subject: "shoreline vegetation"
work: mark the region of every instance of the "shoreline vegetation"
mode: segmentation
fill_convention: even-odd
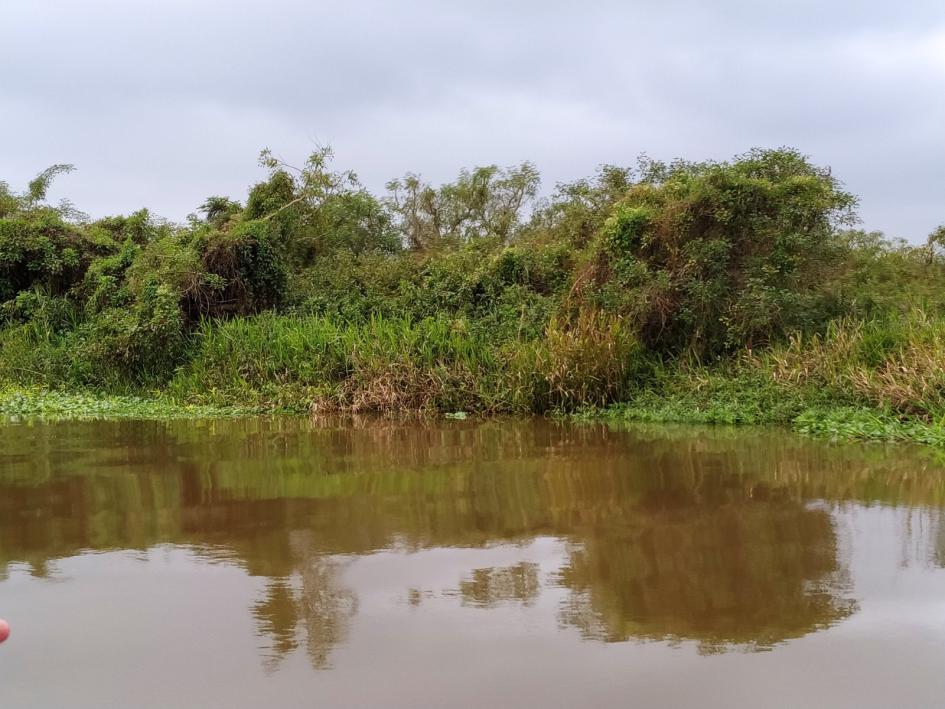
[[[31,419],[54,420],[92,419],[113,420],[123,419],[158,420],[229,418],[261,415],[272,412],[260,407],[199,405],[182,403],[160,396],[112,395],[88,391],[63,391],[5,386],[0,389],[0,420],[26,420]]]
[[[585,408],[571,413],[551,414],[561,419],[581,423],[630,424],[636,423],[781,427],[812,437],[841,441],[900,442],[945,447],[945,428],[916,419],[909,420],[886,411],[869,408],[826,404],[820,407],[801,408],[792,416],[789,410],[780,415],[760,413],[754,401],[708,400],[699,401],[676,398],[660,398],[649,392],[637,401],[612,405],[605,408]],[[166,420],[235,418],[271,415],[303,416],[297,409],[259,406],[188,404],[160,394],[156,396],[112,395],[92,392],[47,390],[34,388],[6,387],[0,391],[0,420],[17,421],[38,419],[48,421],[77,420]],[[443,412],[407,410],[400,413],[388,411],[387,415],[414,415],[427,419],[434,417],[449,420],[468,420],[468,412]]]
[[[276,413],[314,414],[557,415],[587,420],[783,425],[811,435],[870,440],[904,440],[945,447],[945,226],[920,246],[857,229],[856,200],[834,176],[794,149],[753,150],[726,162],[657,162],[642,157],[634,168],[603,166],[590,178],[558,185],[542,198],[538,172],[531,164],[464,170],[455,182],[434,187],[412,173],[388,184],[385,195],[370,194],[351,172],[334,170],[327,148],[296,168],[263,151],[268,178],[251,188],[245,203],[213,195],[183,224],[173,224],[144,211],[92,221],[67,202],[48,203],[50,181],[72,168],[56,164],[19,192],[0,182],[0,416],[163,418]]]

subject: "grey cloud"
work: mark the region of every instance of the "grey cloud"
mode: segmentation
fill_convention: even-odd
[[[920,1],[901,4],[854,0],[777,2],[760,0],[565,3],[531,0],[519,2],[266,2],[2,0],[0,15],[0,178],[19,185],[51,162],[74,161],[81,171],[62,180],[57,190],[96,216],[147,206],[178,220],[209,194],[241,195],[260,174],[254,155],[266,144],[288,158],[303,155],[318,144],[333,144],[339,164],[356,170],[370,187],[380,190],[387,179],[414,169],[435,180],[449,179],[464,165],[532,160],[542,169],[546,186],[588,174],[601,162],[631,163],[642,150],[656,157],[725,158],[754,146],[794,145],[829,165],[862,200],[863,225],[919,240],[945,217],[945,3]]]

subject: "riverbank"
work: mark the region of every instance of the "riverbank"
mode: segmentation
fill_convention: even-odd
[[[945,448],[945,416],[943,412],[943,371],[933,364],[939,355],[918,354],[937,337],[932,326],[904,328],[897,332],[890,328],[881,333],[861,323],[831,328],[827,335],[774,348],[760,356],[749,355],[714,367],[671,368],[658,372],[652,380],[623,401],[604,407],[583,409],[575,416],[588,420],[787,427],[802,434],[827,439],[906,442]],[[877,352],[870,348],[880,334],[885,337],[885,351]],[[925,358],[930,364],[917,368],[915,361]]]
[[[0,183],[0,387],[10,388],[0,412],[11,416],[192,418],[276,412],[305,415],[554,416],[602,419],[789,426],[815,435],[872,440],[911,440],[941,446],[945,428],[945,227],[932,233],[924,247],[853,229],[856,200],[831,173],[793,149],[750,151],[724,163],[642,162],[635,168],[604,167],[593,177],[559,186],[547,200],[537,200],[538,175],[532,166],[480,168],[436,189],[411,178],[414,200],[402,201],[407,183],[392,183],[393,193],[377,196],[329,166],[330,152],[317,152],[300,172],[268,157],[269,177],[250,189],[245,203],[212,196],[186,224],[169,224],[145,211],[90,222],[44,200],[49,181],[67,168],[51,167],[19,194]]]
[[[752,426],[782,426],[804,435],[823,439],[853,441],[901,442],[945,448],[945,428],[916,419],[900,418],[885,411],[845,406],[826,406],[803,408],[794,416],[759,415],[755,408],[734,402],[719,406],[701,406],[690,401],[670,400],[660,402],[645,400],[627,404],[617,404],[606,409],[582,411],[574,415],[575,420],[589,421],[631,422]]]
[[[722,400],[711,396],[673,396],[659,398],[652,391],[640,395],[632,402],[615,404],[604,408],[587,408],[574,413],[557,415],[578,422],[695,424],[754,427],[784,427],[815,438],[852,441],[905,442],[945,448],[945,428],[916,419],[898,417],[887,411],[851,406],[782,401],[780,406],[765,406],[766,401],[749,392]],[[119,396],[82,392],[67,392],[6,387],[0,390],[0,419],[16,419],[37,418],[45,420],[87,419],[108,420],[166,420],[246,417],[264,415],[302,415],[297,411],[269,406],[214,405],[183,403],[168,396]],[[470,416],[467,412],[428,412],[427,416],[434,418],[464,419]],[[400,412],[413,415],[417,412]]]

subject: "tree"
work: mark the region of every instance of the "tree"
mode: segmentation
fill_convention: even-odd
[[[425,182],[416,174],[408,173],[404,178],[389,182],[387,186],[389,193],[387,204],[398,217],[398,224],[408,248],[418,250],[435,246],[447,239],[462,242],[489,237],[497,239],[501,243],[508,243],[521,224],[523,209],[537,197],[540,180],[538,171],[531,163],[525,162],[518,166],[504,169],[494,165],[463,170],[456,181],[434,188]]]
[[[218,196],[211,196],[197,209],[204,214],[204,222],[213,226],[219,228],[226,224],[230,219],[242,210],[240,203],[226,197]]]
[[[330,165],[333,153],[327,146],[312,153],[301,168],[293,166],[276,157],[268,149],[261,152],[260,163],[270,170],[269,179],[252,188],[243,218],[272,222],[278,232],[287,256],[297,268],[308,267],[318,257],[338,249],[346,249],[359,253],[370,251],[393,252],[399,247],[399,241],[389,215],[380,202],[363,187],[354,171],[332,171]]]
[[[74,171],[73,165],[57,164],[46,169],[29,182],[26,191],[20,194],[15,193],[4,183],[0,183],[0,303],[12,298],[19,292],[39,287],[51,295],[62,295],[81,278],[97,246],[85,231],[78,226],[86,218],[64,199],[57,207],[45,204],[49,186],[56,176]]]
[[[585,247],[610,214],[616,202],[623,198],[633,183],[633,169],[606,164],[599,167],[595,176],[557,185],[553,196],[534,213],[530,226],[534,229],[549,232],[562,238],[573,246],[579,248]]]
[[[927,241],[928,261],[930,264],[938,257],[945,257],[945,223],[935,229],[928,237]]]

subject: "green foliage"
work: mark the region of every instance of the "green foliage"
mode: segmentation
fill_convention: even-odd
[[[837,301],[843,303],[845,313],[862,319],[883,318],[905,315],[912,309],[919,307],[938,316],[945,315],[945,290],[941,287],[945,279],[945,257],[928,244],[923,247],[913,246],[902,240],[889,240],[882,233],[854,230],[840,233],[838,237],[842,242],[845,258],[840,272],[826,284]]]
[[[886,441],[897,441],[945,447],[945,427],[932,425],[920,420],[910,419],[905,420],[880,410],[849,407],[826,407],[806,410],[793,421],[793,427],[801,433],[827,438],[838,439]]]
[[[626,387],[626,379],[638,350],[635,340],[618,319],[589,312],[573,323],[551,322],[542,340],[497,343],[471,329],[467,321],[430,318],[418,320],[375,317],[360,323],[341,323],[336,318],[262,315],[201,328],[199,346],[193,357],[170,384],[170,392],[184,400],[220,404],[246,402],[296,410],[380,412],[411,410],[527,413],[571,408],[582,402],[605,404],[615,401]]]
[[[796,335],[786,346],[776,348],[760,357],[758,362],[777,380],[791,384],[817,387],[837,398],[842,397],[862,405],[945,425],[945,320],[931,318],[924,311],[913,311],[903,316],[879,320],[864,321],[849,319],[831,324],[824,335],[805,338]]]
[[[456,181],[433,187],[412,174],[390,183],[387,196],[371,195],[352,171],[334,170],[330,149],[320,149],[298,168],[264,150],[260,160],[268,175],[251,189],[244,205],[225,196],[209,196],[185,225],[170,224],[145,211],[90,221],[66,203],[46,204],[49,182],[70,166],[52,166],[18,194],[0,182],[0,383],[123,393],[161,390],[182,401],[308,411],[532,413],[590,410],[621,404],[609,415],[626,418],[724,423],[779,423],[843,434],[933,439],[945,416],[945,231],[939,227],[922,247],[850,228],[855,201],[832,175],[792,149],[756,150],[721,163],[639,161],[634,168],[604,166],[591,178],[557,186],[550,196],[538,201],[539,174],[529,162],[506,170],[491,165],[461,172]],[[838,411],[857,411],[855,424],[840,426]]]
[[[930,263],[940,260],[945,259],[945,224],[942,224],[930,233],[926,244],[927,253],[926,260]]]
[[[75,170],[74,166],[70,164],[55,164],[46,169],[29,182],[26,193],[22,197],[22,203],[26,208],[33,207],[46,199],[48,189],[52,181],[60,174],[67,174]]]
[[[54,333],[65,331],[76,326],[78,321],[75,310],[71,302],[65,298],[48,295],[44,290],[22,290],[16,297],[0,305],[0,319],[9,324],[19,324],[28,325],[37,332]]]
[[[275,215],[293,204],[296,199],[296,185],[291,175],[283,169],[274,169],[266,182],[260,183],[253,187],[249,194],[244,214],[247,219],[258,219]]]
[[[178,293],[165,285],[149,284],[143,287],[132,308],[107,308],[80,328],[81,343],[76,354],[76,360],[83,363],[87,369],[82,378],[91,386],[120,386],[125,382],[142,386],[155,386],[164,382],[179,362],[185,342]]]
[[[801,433],[823,438],[852,440],[898,441],[945,447],[945,425],[895,413],[855,401],[848,397],[806,386],[788,385],[774,381],[757,370],[745,369],[670,374],[671,381],[662,383],[665,387],[647,388],[634,394],[629,401],[603,409],[584,409],[575,416],[580,420],[636,421],[658,423],[686,423],[734,425],[775,425],[788,426]]]
[[[308,268],[292,275],[289,287],[289,303],[295,312],[335,317],[345,321],[366,321],[371,315],[396,316],[401,309],[402,293],[416,275],[419,266],[412,258],[392,258],[388,255],[374,252],[356,253],[341,249],[324,256]],[[403,312],[415,313],[414,308]]]
[[[378,200],[361,186],[356,175],[350,171],[337,172],[330,170],[332,151],[326,148],[313,152],[302,168],[296,168],[275,157],[267,150],[263,151],[259,162],[271,171],[268,180],[257,185],[251,190],[244,214],[244,219],[271,222],[273,226],[272,244],[283,251],[281,255],[290,261],[293,268],[304,268],[311,265],[321,257],[341,249],[357,253],[371,252],[394,253],[400,249],[400,241],[392,222],[392,217]]]
[[[43,288],[53,294],[63,294],[81,277],[95,249],[82,230],[67,222],[54,210],[41,209],[0,219],[0,302],[13,298],[20,292],[38,287]]]
[[[648,347],[665,352],[686,352],[713,357],[743,347],[763,346],[797,329],[816,329],[832,315],[832,304],[821,286],[840,264],[842,253],[834,227],[851,220],[855,198],[842,191],[830,172],[814,166],[793,150],[758,150],[736,158],[732,163],[643,163],[642,178],[632,185],[604,223],[594,257],[587,266],[586,298],[631,317]]]
[[[646,365],[638,341],[622,319],[599,312],[583,311],[572,321],[551,320],[542,337],[506,347],[507,363],[504,370],[507,390],[514,393],[516,398],[509,408],[529,411],[570,410],[583,406],[607,405],[624,397],[632,387],[632,377],[639,376]]]
[[[216,229],[221,229],[225,228],[229,221],[242,211],[241,204],[226,197],[218,196],[211,196],[199,207],[199,211],[203,213],[205,223]]]
[[[286,258],[278,243],[271,225],[263,220],[241,222],[228,232],[215,233],[205,244],[203,252],[203,263],[209,273],[217,277],[224,288],[223,307],[232,303],[235,311],[241,313],[257,312],[278,306],[283,300],[287,279]]]
[[[0,330],[0,382],[10,383],[19,385],[32,384],[47,386],[77,385],[76,381],[69,376],[71,352],[67,342],[70,338],[58,334],[45,327],[39,321],[31,321],[26,323],[8,324]]]
[[[0,183],[0,303],[8,300],[25,290],[41,288],[54,295],[62,295],[81,277],[90,260],[96,254],[98,243],[75,221],[82,216],[65,201],[56,208],[43,203],[50,185],[55,176],[73,171],[72,165],[54,165],[41,173],[29,183],[27,190],[19,195],[11,192],[5,183]]]
[[[481,409],[483,393],[476,390],[477,382],[495,367],[490,349],[464,331],[462,324],[430,319],[415,322],[374,317],[360,325],[346,324],[330,318],[262,315],[249,319],[236,318],[221,326],[204,325],[199,334],[199,346],[193,359],[170,384],[170,391],[183,399],[219,403],[242,401],[305,411],[314,405],[323,409],[342,407],[358,411],[388,410],[397,408],[450,410]]]
[[[556,240],[566,243],[572,248],[584,248],[598,232],[609,217],[616,203],[624,197],[632,184],[634,170],[611,165],[605,165],[600,167],[593,178],[557,185],[553,196],[542,204],[534,213],[530,225],[530,229],[551,234]]]

